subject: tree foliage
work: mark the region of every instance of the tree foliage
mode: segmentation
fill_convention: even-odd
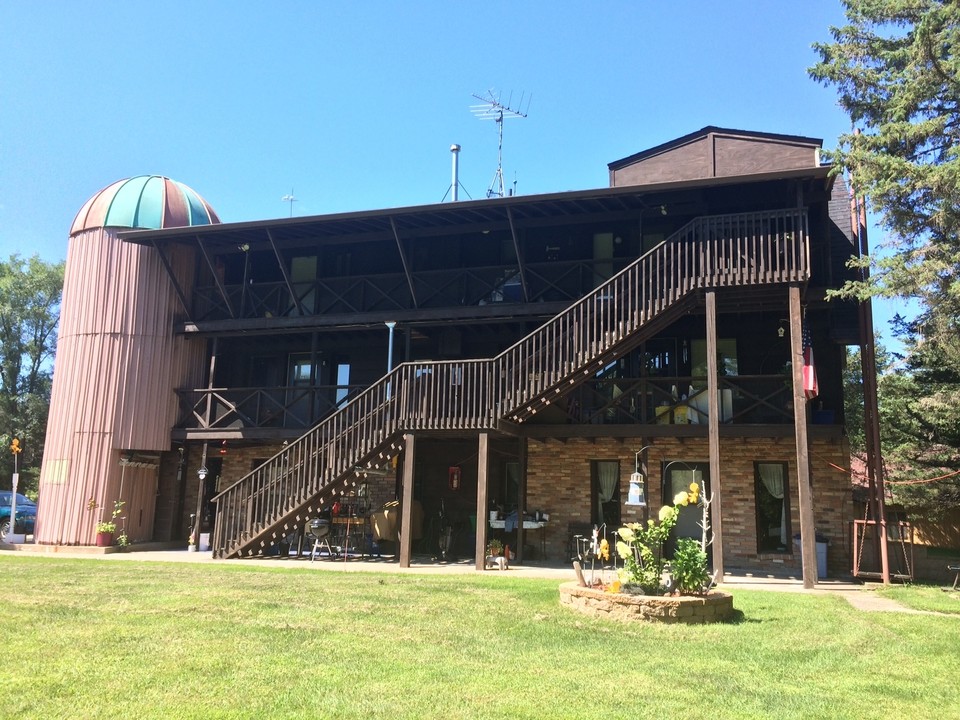
[[[957,378],[941,366],[923,359],[925,348],[920,348],[907,359],[897,360],[878,343],[876,350],[876,364],[879,371],[879,415],[886,479],[894,500],[919,517],[934,519],[943,515],[948,508],[960,506],[960,476],[950,476],[960,465],[960,426],[955,419]],[[844,374],[844,394],[846,429],[852,455],[866,460],[861,360],[860,349],[848,349]],[[903,364],[917,363],[905,373]]]
[[[809,70],[817,81],[837,87],[840,105],[846,110],[857,130],[839,137],[839,147],[830,157],[849,171],[856,194],[868,197],[895,243],[893,256],[873,262],[876,272],[870,285],[849,288],[862,297],[878,291],[892,296],[957,295],[957,269],[960,262],[960,64],[956,52],[960,38],[960,4],[935,0],[844,0],[849,25],[831,29],[833,42],[813,45],[822,60]]]
[[[917,298],[921,307],[917,318],[899,320],[898,333],[905,342],[906,356],[897,372],[884,374],[879,381],[881,430],[885,460],[891,480],[912,481],[945,475],[958,468],[960,441],[955,409],[960,406],[960,70],[960,3],[944,0],[843,0],[848,24],[831,30],[832,42],[813,45],[821,60],[809,71],[813,78],[837,90],[840,102],[857,130],[841,136],[831,159],[850,172],[855,193],[868,198],[888,235],[885,255],[858,261],[873,272],[861,281],[848,283],[841,294],[863,299],[874,295]],[[960,504],[960,482],[947,481],[893,486],[897,501],[927,514],[938,513],[947,506]]]
[[[49,406],[53,360],[56,350],[56,335],[64,270],[64,263],[49,264],[35,256],[25,259],[15,254],[6,261],[0,260],[0,440],[3,444],[0,463],[1,477],[9,477],[13,470],[13,459],[7,450],[13,437],[19,437],[23,449],[20,459],[21,489],[36,489]]]
[[[909,372],[895,372],[884,375],[879,383],[881,430],[885,463],[894,498],[918,516],[937,518],[951,507],[960,507],[960,476],[951,474],[960,468],[960,424],[957,420],[957,409],[960,405],[960,379],[955,366],[939,362],[940,352],[928,344],[919,344],[908,357]]]

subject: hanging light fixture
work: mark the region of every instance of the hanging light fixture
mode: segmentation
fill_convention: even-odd
[[[628,494],[625,504],[640,507],[647,507],[645,481],[644,475],[640,472],[639,463],[639,455],[646,447],[635,453],[635,472],[630,475]]]

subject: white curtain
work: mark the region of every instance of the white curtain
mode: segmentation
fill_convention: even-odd
[[[598,501],[599,519],[601,524],[605,522],[603,511],[603,504],[613,500],[617,485],[619,474],[619,463],[616,461],[597,461],[598,495]]]
[[[781,501],[781,511],[780,540],[782,545],[787,546],[787,536],[788,530],[786,526],[786,504],[784,501],[784,465],[777,463],[759,463],[758,470],[761,481],[766,489],[772,497]]]

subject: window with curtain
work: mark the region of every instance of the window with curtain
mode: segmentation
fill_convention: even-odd
[[[771,553],[792,553],[792,545],[790,538],[790,497],[787,470],[787,464],[782,462],[756,462],[755,467],[756,483],[757,551]]]
[[[595,460],[591,462],[592,488],[592,522],[598,526],[606,523],[608,530],[615,531],[621,524],[620,508],[620,463],[616,460]]]

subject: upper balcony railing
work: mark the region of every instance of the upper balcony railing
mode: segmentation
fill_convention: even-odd
[[[307,282],[292,282],[290,286],[281,281],[253,282],[224,285],[226,299],[216,285],[196,287],[194,294],[194,316],[199,321],[370,312],[389,312],[419,308],[435,308],[524,302],[518,265],[503,265],[413,272],[412,276],[417,302],[413,303],[407,276],[401,273],[320,278]],[[525,263],[523,270],[527,284],[528,302],[572,302],[604,281],[613,267],[618,270],[629,261],[618,257],[613,261],[578,260]]]
[[[206,430],[210,431],[247,428],[279,428],[305,431],[344,405],[365,388],[358,385],[333,385],[326,386],[251,387],[186,389],[178,390],[179,416],[175,427],[179,429]]]
[[[621,378],[594,378],[584,383],[566,396],[565,402],[556,404],[555,410],[548,419],[550,423],[695,425],[708,423],[707,379],[703,377],[653,377]],[[718,377],[718,406],[720,423],[735,425],[755,424],[768,425],[790,424],[794,422],[793,395],[790,379],[781,374],[773,375],[731,375]],[[821,412],[814,421],[829,424],[834,421],[829,412]]]

